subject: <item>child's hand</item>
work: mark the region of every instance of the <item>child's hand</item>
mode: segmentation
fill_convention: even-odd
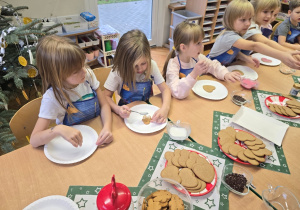
[[[239,81],[241,76],[240,73],[236,72],[228,72],[230,73],[226,73],[224,77],[225,80],[227,81],[236,82],[234,81]]]
[[[83,138],[81,132],[78,130],[72,127],[63,125],[59,125],[61,126],[57,126],[53,129],[57,129],[61,136],[69,142],[75,147],[82,146],[82,142]]]
[[[260,65],[260,61],[256,58],[252,58],[251,56],[252,60],[251,64],[254,65],[255,68],[258,68]]]
[[[166,122],[168,111],[166,110],[160,109],[158,110],[154,113],[154,114],[151,119],[151,123],[152,122],[160,123],[161,124]]]
[[[190,73],[193,78],[197,78],[197,76],[199,76],[207,72],[208,70],[208,66],[209,64],[204,60],[199,60],[196,64],[192,72]]]
[[[105,128],[104,127],[101,131],[97,140],[96,145],[100,146],[100,145],[104,144],[108,144],[112,142],[113,141],[113,137],[111,131],[111,130]]]
[[[128,118],[130,114],[130,108],[126,105],[122,105],[124,106],[119,106],[118,113],[118,115],[122,117],[123,118]]]
[[[300,51],[293,51],[291,52],[286,52],[282,54],[283,58],[280,60],[288,66],[295,69],[300,70],[300,64],[299,60],[298,60],[292,56],[299,55],[300,53]]]

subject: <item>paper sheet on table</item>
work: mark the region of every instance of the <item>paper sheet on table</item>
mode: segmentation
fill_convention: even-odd
[[[232,121],[232,122],[237,124],[261,136],[279,146],[281,146],[284,137],[289,125],[288,125],[273,118],[267,116],[263,114],[249,108],[242,106],[241,107],[237,113],[233,116]]]

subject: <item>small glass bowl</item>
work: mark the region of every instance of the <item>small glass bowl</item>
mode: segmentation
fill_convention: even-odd
[[[183,201],[185,206],[185,210],[192,210],[193,206],[191,198],[187,190],[179,183],[174,180],[165,178],[158,178],[151,180],[142,187],[138,195],[137,200],[137,208],[138,210],[142,210],[142,207],[144,199],[154,192],[160,190],[166,190],[173,194],[175,194],[179,196]],[[175,187],[180,190],[181,191],[176,190]]]
[[[259,82],[257,80],[253,80],[249,78],[245,77],[242,76],[240,82],[241,86],[247,89],[258,88]]]
[[[282,74],[286,74],[287,75],[295,73],[296,70],[291,68],[283,63],[281,61],[280,67],[279,65],[279,70]]]
[[[233,164],[227,164],[229,165],[225,165],[223,169],[222,176],[221,180],[225,187],[236,194],[241,195],[243,196],[248,194],[249,192],[249,188],[252,182],[253,178],[252,174],[246,169],[240,166],[236,165],[235,165],[233,169]],[[233,173],[242,174],[247,180],[247,182],[243,192],[241,192],[237,191],[230,186],[225,182],[226,175],[231,174]]]
[[[252,95],[251,91],[243,90],[236,90],[232,91],[230,95],[231,97],[232,102],[237,105],[239,106],[244,105],[248,103],[250,104],[252,100]]]
[[[180,120],[179,120],[175,123],[171,121],[168,121],[167,126],[167,131],[170,137],[175,140],[185,140],[189,136],[191,132],[191,128],[190,124],[184,122],[180,122]]]

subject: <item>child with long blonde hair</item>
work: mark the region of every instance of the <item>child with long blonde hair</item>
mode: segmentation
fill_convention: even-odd
[[[293,56],[294,55],[300,54],[300,52],[287,50],[284,54],[281,50],[272,47],[272,44],[265,44],[259,40],[262,39],[276,44],[275,42],[268,39],[262,35],[258,24],[255,29],[249,28],[252,22],[252,18],[254,14],[254,9],[251,3],[246,0],[234,0],[229,3],[226,9],[223,19],[223,23],[225,30],[216,40],[209,54],[210,59],[215,59],[219,61],[225,65],[229,65],[236,58],[238,54],[241,54],[240,50],[254,51],[276,58],[280,60],[292,68],[300,69],[300,62],[296,60]],[[250,30],[254,30],[258,32],[258,33],[250,35]]]
[[[155,61],[154,62],[151,58],[150,46],[147,38],[144,33],[139,30],[130,30],[121,37],[116,50],[113,67],[104,85],[105,89],[105,95],[113,111],[123,118],[128,118],[132,110],[126,105],[134,101],[148,101],[150,96],[153,94],[152,88],[153,82],[157,85],[162,94],[163,103],[161,108],[155,112],[150,122],[162,123],[166,122],[167,117],[170,107],[171,97],[171,93],[162,76]],[[112,96],[115,91],[117,91],[121,98],[117,106],[112,99]]]
[[[203,50],[203,46],[202,42],[204,37],[204,32],[200,25],[186,22],[182,22],[176,26],[173,37],[174,45],[173,49],[169,54],[165,62],[163,71],[163,75],[166,80],[167,85],[170,87],[171,91],[173,97],[180,99],[186,98],[188,96],[191,89],[197,81],[197,77],[208,73],[213,75],[217,78],[221,80],[225,80],[233,82],[240,79],[240,74],[236,72],[229,72],[226,67],[222,66],[218,61],[212,61],[201,54]]]
[[[112,141],[111,124],[111,110],[99,86],[100,84],[91,69],[85,65],[85,61],[86,57],[84,52],[78,45],[68,38],[54,35],[43,37],[37,46],[37,51],[36,55],[37,65],[41,76],[44,94],[42,100],[38,119],[31,135],[30,142],[34,147],[46,144],[59,134],[74,146],[77,147],[82,145],[82,135],[80,131],[70,126],[75,124],[79,124],[100,115],[102,120],[103,126],[96,143],[98,145],[109,143]],[[56,120],[56,126],[49,129],[48,128],[52,120]]]

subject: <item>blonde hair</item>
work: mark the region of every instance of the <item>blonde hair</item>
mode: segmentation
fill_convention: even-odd
[[[226,30],[228,30],[235,31],[233,25],[234,27],[234,21],[242,17],[253,17],[254,13],[254,10],[252,5],[249,1],[245,0],[234,0],[232,1],[231,1],[225,10],[224,16],[223,19],[223,25]]]
[[[182,22],[181,23],[177,25],[174,31],[173,38],[174,46],[173,48],[169,54],[165,62],[163,70],[163,76],[166,80],[166,75],[168,63],[170,59],[176,56],[175,52],[176,50],[179,54],[180,52],[180,44],[183,44],[188,45],[192,42],[195,43],[199,42],[199,40],[204,38],[204,33],[203,28],[199,25],[194,23]]]
[[[147,69],[145,72],[145,80],[149,80],[151,72],[151,58],[150,45],[146,36],[142,31],[138,30],[131,30],[126,33],[121,37],[117,47],[114,59],[113,70],[117,72],[123,80],[124,83],[128,85],[131,89],[134,88],[135,90],[136,77],[136,73],[134,69],[136,62],[142,57],[146,58],[147,64]]]
[[[52,87],[55,97],[63,108],[66,109],[63,104],[63,98],[73,107],[74,107],[68,95],[64,90],[69,90],[65,81],[72,73],[81,69],[84,65],[86,56],[83,50],[74,42],[71,39],[54,35],[42,37],[37,46],[36,58],[37,64],[42,81],[43,92],[45,92],[48,88]]]
[[[253,5],[255,13],[254,20],[255,18],[255,16],[259,13],[264,10],[274,10],[278,8],[281,8],[281,2],[278,0],[251,0],[251,4]]]

